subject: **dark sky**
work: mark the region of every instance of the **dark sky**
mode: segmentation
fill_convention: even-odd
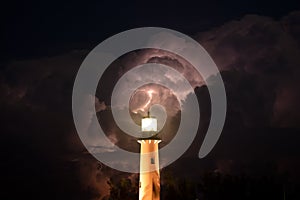
[[[119,32],[132,28],[147,26],[154,26],[170,28],[180,31],[187,34],[192,34],[218,26],[229,20],[242,18],[245,14],[256,14],[270,16],[277,19],[287,14],[291,11],[299,9],[299,4],[295,1],[238,1],[234,0],[228,1],[214,1],[149,1],[145,2],[137,1],[122,1],[118,2],[110,1],[96,1],[86,2],[78,1],[74,2],[48,1],[28,1],[24,2],[20,1],[15,2],[11,1],[1,7],[1,22],[2,30],[1,45],[2,51],[1,58],[5,59],[40,56],[53,54],[76,48],[91,48],[108,37]]]
[[[295,1],[211,1],[136,1],[126,2],[100,1],[82,2],[28,1],[20,2],[12,1],[1,5],[0,19],[1,23],[0,86],[1,156],[1,179],[5,185],[6,199],[28,198],[35,199],[94,199],[108,192],[107,180],[112,177],[128,176],[104,166],[88,154],[79,140],[73,122],[71,108],[71,97],[73,84],[76,73],[88,52],[105,39],[119,32],[138,27],[151,26],[170,28],[194,37],[210,54],[219,68],[224,81],[228,100],[228,113],[223,133],[214,150],[203,161],[197,158],[199,144],[194,144],[183,157],[171,166],[175,173],[188,177],[192,177],[205,171],[215,171],[232,174],[247,173],[250,177],[262,176],[267,172],[275,176],[286,172],[297,184],[300,176],[299,168],[300,116],[299,68],[300,36],[300,5]],[[205,87],[195,89],[205,119],[209,116],[207,91]],[[207,120],[200,125],[197,137],[201,141],[207,127]],[[106,96],[99,101],[106,101]],[[110,115],[104,111],[103,115]]]

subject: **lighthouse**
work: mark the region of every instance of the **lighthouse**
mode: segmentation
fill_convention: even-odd
[[[142,138],[138,139],[138,143],[140,143],[140,166],[139,189],[139,200],[160,200],[160,183],[159,160],[159,156],[158,145],[161,141],[157,136],[157,118],[150,116],[150,114],[148,111],[148,116],[143,118],[141,122],[142,134]]]

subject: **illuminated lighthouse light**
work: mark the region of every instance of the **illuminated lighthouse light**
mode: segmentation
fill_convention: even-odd
[[[153,132],[151,131],[156,132],[157,130],[157,119],[153,117],[147,117],[142,119],[142,124],[141,129],[142,127],[142,132]]]

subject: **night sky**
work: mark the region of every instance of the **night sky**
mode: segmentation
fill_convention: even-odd
[[[190,36],[200,43],[213,58],[219,69],[225,85],[228,107],[226,122],[220,139],[208,156],[200,160],[197,155],[209,122],[210,112],[210,102],[207,89],[204,85],[195,88],[201,110],[201,120],[196,141],[180,159],[162,171],[162,188],[165,188],[162,199],[172,199],[167,193],[172,177],[178,178],[172,182],[190,181],[195,183],[197,198],[208,199],[258,199],[284,199],[281,195],[285,194],[286,199],[299,199],[300,183],[300,147],[300,90],[300,5],[295,1],[227,1],[221,2],[211,1],[165,1],[79,2],[32,1],[3,3],[0,14],[1,28],[0,80],[1,162],[2,199],[17,199],[21,198],[40,199],[103,199],[109,197],[110,189],[108,181],[116,185],[123,179],[134,181],[138,175],[119,172],[104,165],[91,156],[84,147],[77,135],[72,116],[72,89],[77,71],[87,54],[102,41],[115,34],[132,28],[152,26],[174,29]],[[96,94],[97,101],[95,105],[99,118],[104,117],[99,123],[112,134],[108,134],[118,145],[136,152],[139,145],[126,142],[130,139],[123,136],[114,126],[109,108],[111,91],[114,84],[124,69],[114,69],[118,64],[127,67],[141,56],[148,62],[157,62],[174,65],[175,61],[167,57],[161,58],[150,50],[134,52],[117,60],[98,85],[105,87]],[[234,186],[240,179],[244,181],[247,192]],[[211,193],[211,188],[218,188],[222,184],[229,192],[225,194],[218,190]],[[233,180],[232,185],[223,183],[228,179]],[[177,199],[196,199],[192,198],[177,196]],[[220,183],[216,177],[226,177]],[[265,190],[259,190],[259,186],[266,186]],[[137,96],[135,102],[141,103]],[[240,196],[229,196],[233,193]]]

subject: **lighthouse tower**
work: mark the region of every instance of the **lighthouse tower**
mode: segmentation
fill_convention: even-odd
[[[140,167],[139,190],[139,200],[160,200],[160,181],[159,164],[159,160],[158,145],[161,141],[157,136],[157,120],[155,117],[151,117],[148,112],[148,116],[142,119],[142,137],[137,141],[141,144],[140,153]]]

